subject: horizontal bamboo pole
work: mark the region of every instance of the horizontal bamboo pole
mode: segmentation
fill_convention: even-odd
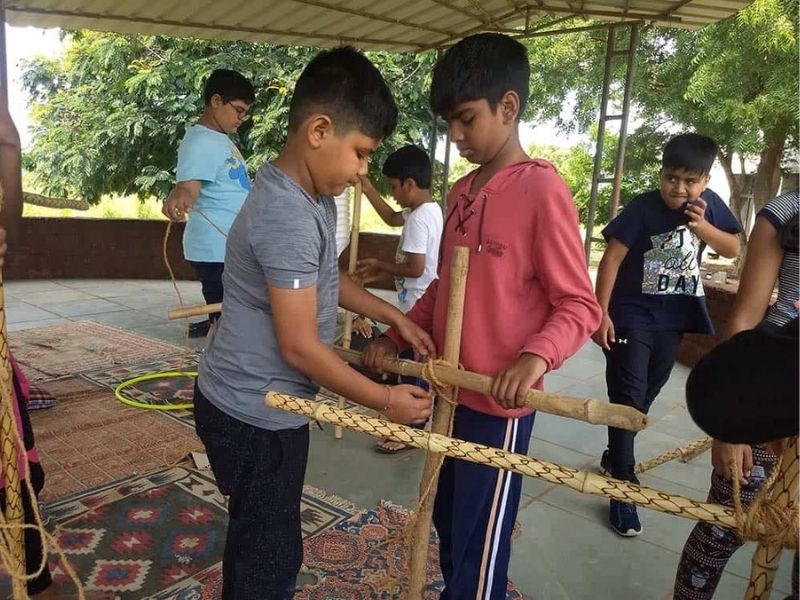
[[[213,313],[220,312],[222,309],[222,303],[213,303],[215,304],[196,305],[172,310],[168,312],[168,319],[172,320],[181,318],[185,318],[194,316],[207,315]]]
[[[495,448],[424,431],[341,409],[326,403],[314,402],[280,393],[271,392],[266,395],[266,404],[271,407],[306,416],[317,421],[341,426],[380,438],[389,438],[398,442],[454,458],[503,469],[568,487],[580,492],[635,504],[641,507],[689,519],[714,523],[730,528],[736,528],[735,514],[732,508],[669,494],[650,488],[563,466]]]
[[[632,407],[607,403],[592,399],[581,399],[530,389],[526,396],[526,406],[542,412],[571,418],[594,424],[601,424],[638,432],[647,426],[647,416]],[[434,373],[441,382],[450,386],[456,386],[487,395],[491,394],[493,379],[488,376],[436,363]],[[384,370],[406,376],[420,377],[422,373],[422,364],[417,362],[392,358],[385,358],[383,364]],[[348,363],[361,365],[361,353],[335,346],[336,353]]]
[[[710,437],[706,437],[674,449],[668,452],[636,465],[634,470],[637,474],[642,473],[680,457],[685,463],[707,450],[712,446],[713,441]]]

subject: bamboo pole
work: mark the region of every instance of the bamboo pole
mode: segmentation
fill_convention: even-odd
[[[381,419],[337,408],[329,404],[311,401],[276,392],[269,392],[266,397],[266,405],[302,415],[321,422],[335,424],[379,438],[389,438],[405,444],[454,458],[503,469],[571,488],[579,492],[635,504],[641,507],[688,519],[707,522],[735,529],[737,525],[734,508],[669,494],[655,489],[544,461],[535,458],[412,428]],[[758,535],[764,535],[766,531],[762,523],[757,528]]]
[[[709,437],[705,437],[674,449],[668,452],[636,465],[634,471],[638,474],[652,469],[660,465],[680,457],[682,462],[687,463],[694,458],[707,450],[712,446],[713,440]]]
[[[352,276],[355,272],[358,254],[362,192],[362,186],[359,181],[354,188],[353,211],[351,225],[350,246],[349,253],[348,274]],[[347,309],[344,314],[344,324],[342,340],[342,346],[349,349],[352,338],[352,313]],[[343,437],[343,431],[341,426],[334,426],[334,439],[340,439]],[[345,398],[341,394],[337,398],[337,404],[339,408],[344,408]]]
[[[167,313],[168,319],[173,320],[181,318],[186,318],[196,316],[207,315],[216,312],[220,312],[222,309],[222,303],[216,303],[212,304],[197,305],[175,309],[172,310]]]
[[[13,377],[8,340],[3,277],[0,269],[0,440],[3,484],[5,489],[6,501],[4,513],[5,521],[12,529],[3,529],[3,535],[6,546],[10,548],[13,571],[17,574],[26,572],[23,531],[22,526],[24,522],[23,513],[22,486],[18,463],[20,450],[18,446],[19,435],[14,412]],[[15,599],[27,598],[26,583],[16,575],[11,577],[12,594]],[[4,195],[2,183],[0,181],[0,211],[2,211]],[[0,51],[4,52],[5,45],[4,40],[0,42]],[[0,18],[0,30],[4,25]]]
[[[580,399],[531,389],[526,394],[525,402],[528,407],[547,413],[579,420],[594,424],[608,425],[632,431],[640,431],[647,426],[647,416],[631,407],[603,402],[593,399]],[[433,372],[442,383],[489,395],[493,384],[493,378],[488,376],[436,363],[433,367]],[[383,369],[389,372],[417,377],[422,377],[423,366],[419,362],[388,357],[383,361]],[[361,364],[361,352],[335,347],[334,349],[341,358],[351,364]]]
[[[769,600],[773,583],[782,551],[780,546],[760,542],[754,554],[751,564],[751,574],[744,600]],[[800,464],[798,457],[798,440],[795,436],[783,451],[780,467],[780,472],[772,490],[772,498],[778,506],[796,513],[798,506],[798,468]]]
[[[407,596],[408,600],[423,600],[426,581],[428,552],[434,501],[438,486],[438,478],[444,458],[441,454],[427,452],[420,487],[420,497],[415,519],[410,556],[410,570]],[[454,366],[459,364],[469,257],[469,248],[462,246],[456,246],[451,259],[447,317],[443,353],[443,359]],[[450,388],[450,401],[442,397],[436,404],[433,415],[431,430],[434,434],[450,436],[455,408],[455,387]]]

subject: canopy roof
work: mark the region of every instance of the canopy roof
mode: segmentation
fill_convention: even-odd
[[[0,0],[5,5],[7,22],[13,25],[179,36],[314,46],[333,46],[347,42],[369,50],[417,51],[446,46],[469,34],[480,31],[496,31],[523,36],[544,34],[556,25],[563,27],[573,19],[579,18],[613,22],[635,21],[691,29],[695,29],[735,14],[753,0],[161,0]]]

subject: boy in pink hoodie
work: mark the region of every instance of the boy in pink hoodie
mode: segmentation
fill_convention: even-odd
[[[570,192],[550,162],[529,158],[521,147],[517,128],[527,100],[530,70],[524,45],[507,36],[490,33],[470,36],[449,49],[435,64],[430,98],[432,109],[448,122],[451,138],[463,157],[480,166],[455,184],[449,195],[441,244],[439,279],[434,281],[407,316],[432,334],[438,348],[443,347],[449,284],[449,266],[455,245],[471,248],[460,359],[465,369],[496,377],[491,397],[465,390],[460,391],[452,436],[520,453],[527,453],[535,415],[521,404],[526,390],[533,387],[541,390],[543,374],[557,368],[583,345],[600,322],[601,312],[592,292],[578,229],[578,216]],[[520,498],[521,476],[461,461],[446,459],[440,475],[433,520],[439,535],[441,565],[446,587],[441,597],[449,599],[476,598],[495,600],[505,599],[511,537]],[[378,369],[384,356],[404,349],[406,345],[392,328],[365,352],[366,365]]]

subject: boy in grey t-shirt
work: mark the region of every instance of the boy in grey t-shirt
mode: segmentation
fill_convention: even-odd
[[[280,391],[312,399],[321,385],[378,411],[397,422],[408,424],[424,422],[430,414],[430,395],[414,385],[384,386],[363,377],[340,360],[330,347],[335,333],[337,304],[398,328],[421,355],[436,353],[431,338],[394,307],[363,290],[337,271],[334,197],[366,174],[368,157],[396,125],[397,110],[389,90],[378,71],[363,55],[349,47],[319,53],[298,78],[290,108],[288,140],[277,159],[258,170],[253,187],[231,228],[226,248],[224,313],[200,365],[194,400],[197,432],[205,447],[220,490],[230,497],[228,531],[223,561],[223,599],[262,600],[291,598],[302,557],[300,502],[309,444],[307,419],[266,407],[264,397],[268,391]]]

